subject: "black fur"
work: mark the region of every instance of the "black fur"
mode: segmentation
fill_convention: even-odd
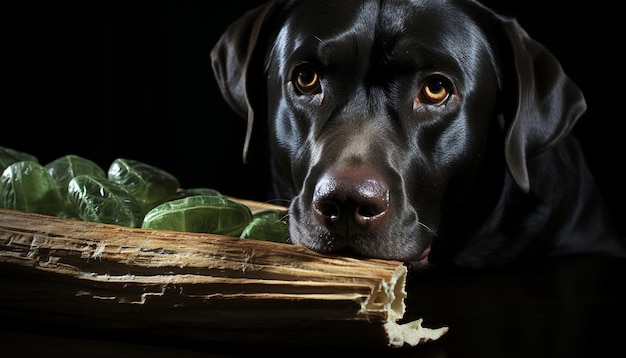
[[[582,93],[563,71],[559,62],[546,48],[528,36],[514,19],[503,17],[474,1],[384,0],[288,0],[272,1],[247,13],[229,27],[212,51],[212,65],[226,102],[249,123],[244,155],[248,154],[250,140],[269,140],[276,195],[290,200],[289,218],[292,243],[323,252],[332,252],[403,261],[417,269],[443,263],[476,268],[497,266],[554,255],[592,253],[624,256],[624,243],[611,228],[606,210],[571,129],[587,107]]]

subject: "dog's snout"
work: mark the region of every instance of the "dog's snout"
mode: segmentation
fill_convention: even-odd
[[[374,169],[359,169],[357,170],[336,170],[327,172],[321,177],[316,186],[313,197],[313,209],[317,220],[325,226],[335,238],[349,239],[355,235],[375,230],[386,219],[389,206],[389,188],[386,182]]]

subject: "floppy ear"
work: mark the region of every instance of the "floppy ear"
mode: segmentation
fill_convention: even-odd
[[[501,59],[501,67],[503,67],[505,100],[514,110],[505,114],[505,124],[507,128],[505,143],[505,157],[511,174],[518,185],[527,193],[530,189],[530,184],[526,159],[548,149],[569,133],[575,123],[587,108],[581,91],[564,72],[558,60],[542,45],[528,36],[515,20],[502,19],[503,32],[511,52],[506,58]]]
[[[247,162],[248,148],[250,144],[255,113],[252,104],[249,80],[250,74],[249,68],[252,64],[252,60],[255,53],[263,26],[267,18],[272,11],[277,1],[270,1],[266,4],[251,10],[229,26],[226,31],[211,50],[211,63],[218,85],[225,100],[234,111],[247,120],[247,129],[243,151],[243,162]]]

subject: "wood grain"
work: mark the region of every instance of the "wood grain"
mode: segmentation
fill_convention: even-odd
[[[317,344],[404,347],[438,339],[447,331],[446,327],[434,329],[421,327],[421,320],[398,324],[405,312],[405,291],[406,269],[401,262],[322,255],[299,246],[216,235],[130,228],[0,209],[1,316],[3,321],[22,321],[97,329],[138,330],[164,336],[178,336],[209,341],[250,343],[267,342],[292,345]]]

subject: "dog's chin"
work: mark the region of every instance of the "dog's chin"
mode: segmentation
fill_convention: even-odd
[[[430,246],[425,249],[420,256],[416,259],[406,259],[391,257],[392,258],[384,257],[377,257],[370,255],[365,255],[359,252],[351,247],[347,246],[341,249],[331,252],[332,254],[360,259],[375,258],[391,260],[403,262],[410,272],[420,272],[428,270],[429,264]]]
[[[356,244],[351,244],[346,241],[333,239],[327,232],[326,235],[317,235],[318,240],[304,240],[301,238],[291,241],[292,244],[306,247],[320,253],[325,254],[344,256],[360,259],[366,259],[370,258],[388,260],[392,260],[402,262],[408,267],[410,271],[422,271],[428,268],[431,249],[429,244],[424,249],[416,251],[416,254],[410,254],[405,252],[404,256],[397,253],[385,253],[371,245],[367,246],[360,246]]]
[[[416,272],[425,271],[429,266],[429,257],[431,249],[429,245],[417,260],[408,260],[404,263],[408,266],[409,270],[409,271]]]

